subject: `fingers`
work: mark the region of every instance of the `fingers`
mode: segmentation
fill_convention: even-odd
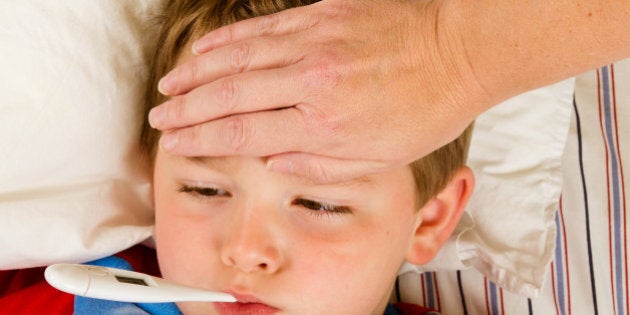
[[[167,95],[178,95],[188,92],[194,88],[213,81],[225,76],[254,70],[267,69],[290,65],[295,63],[304,57],[295,48],[300,39],[286,38],[266,37],[264,38],[256,38],[236,43],[216,49],[199,56],[192,58],[188,62],[178,65],[159,81],[158,88],[161,93]]]
[[[188,156],[217,156],[240,155],[270,156],[267,163],[269,169],[277,172],[291,174],[307,178],[319,183],[328,183],[344,181],[385,170],[393,166],[384,161],[362,160],[347,160],[331,157],[311,154],[307,152],[323,151],[317,146],[321,141],[321,135],[309,132],[308,127],[301,123],[304,118],[298,109],[289,108],[273,112],[262,112],[244,115],[231,116],[208,123],[164,133],[160,140],[160,145],[167,151],[172,154]],[[323,150],[332,154],[337,153],[330,150]],[[295,126],[304,126],[296,130]],[[305,141],[308,133],[309,141]],[[298,149],[303,151],[297,153]]]
[[[280,69],[253,71],[223,78],[195,89],[184,95],[173,97],[168,101],[152,109],[149,115],[149,121],[153,127],[162,130],[180,128],[224,117],[229,115],[288,107],[301,102],[304,96],[296,92],[295,82],[288,79],[292,77],[293,68],[289,67]],[[277,88],[291,86],[293,88]]]
[[[329,183],[346,181],[351,179],[386,170],[389,166],[384,162],[367,160],[346,160],[323,156],[301,153],[289,153],[272,156],[268,159],[267,166],[270,170],[282,173],[286,173],[308,178],[318,183]]]
[[[255,37],[285,34],[310,28],[317,23],[318,19],[316,15],[312,14],[312,10],[317,4],[300,7],[285,10],[278,13],[252,18],[222,27],[207,34],[193,43],[193,53],[197,54],[201,54],[221,46],[247,39]]]
[[[168,132],[163,134],[160,140],[161,147],[172,154],[188,156],[216,156],[239,155],[266,156],[286,152],[294,151],[298,149],[308,151],[314,149],[314,145],[319,137],[317,134],[310,134],[310,142],[304,142],[308,129],[303,122],[302,112],[294,107],[275,111],[267,111],[227,117],[210,122]]]

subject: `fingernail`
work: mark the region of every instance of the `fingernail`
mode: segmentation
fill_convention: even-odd
[[[149,116],[148,118],[150,125],[154,128],[159,128],[163,123],[165,119],[165,112],[162,108],[162,107],[157,106],[159,107],[155,107],[149,112]]]
[[[192,44],[192,53],[195,55],[199,55],[204,52],[207,51],[209,46],[211,45],[211,41],[207,40],[203,38],[196,41]]]
[[[174,77],[173,72],[171,72],[159,80],[158,85],[158,91],[164,95],[171,95],[174,89],[174,82],[175,78]]]
[[[192,47],[192,51],[193,55],[196,55],[197,56],[201,54],[200,51],[201,48],[197,42],[196,42],[194,43],[193,43]]]
[[[291,174],[295,172],[295,166],[291,161],[285,160],[269,160],[267,164],[267,169],[268,169],[274,172]]]
[[[177,134],[163,134],[160,139],[160,145],[163,149],[167,151],[172,151],[170,150],[174,149],[178,142],[178,138]]]

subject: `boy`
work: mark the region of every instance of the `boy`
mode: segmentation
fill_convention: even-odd
[[[472,172],[464,165],[471,128],[456,140],[432,154],[408,166],[342,183],[319,185],[304,179],[267,171],[264,157],[235,157],[190,158],[170,155],[158,147],[159,132],[144,123],[141,144],[154,163],[154,189],[156,217],[155,233],[160,270],[165,278],[185,284],[233,294],[240,303],[178,303],[179,310],[188,314],[384,314],[399,268],[405,260],[415,264],[428,263],[452,232],[471,193],[474,183]],[[191,44],[195,39],[215,28],[244,19],[316,2],[305,0],[215,0],[211,1],[175,0],[168,4],[147,92],[146,111],[168,99],[157,92],[158,80],[176,65],[192,59]],[[299,110],[292,107],[282,110]]]
[[[141,145],[154,164],[154,194],[156,217],[155,233],[160,271],[164,278],[180,283],[229,293],[238,298],[238,303],[129,304],[75,297],[73,306],[71,297],[52,293],[41,286],[35,291],[26,292],[11,305],[17,310],[43,311],[20,302],[38,300],[50,311],[61,313],[90,314],[104,313],[147,314],[260,314],[403,314],[388,303],[400,267],[405,260],[415,264],[427,263],[451,234],[473,189],[473,174],[465,165],[470,128],[459,138],[428,156],[409,165],[383,173],[334,184],[319,185],[305,179],[271,172],[266,169],[264,158],[235,156],[206,158],[190,158],[168,155],[157,146],[160,134],[144,122]],[[158,80],[177,64],[189,61],[192,41],[210,30],[235,21],[315,2],[311,0],[173,0],[168,3],[147,90],[145,113],[167,99],[157,92]],[[140,246],[92,263],[156,274],[157,270],[151,250]],[[427,314],[425,309],[415,307],[410,314]]]

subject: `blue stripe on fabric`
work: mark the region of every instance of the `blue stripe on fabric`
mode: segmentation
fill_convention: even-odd
[[[437,309],[437,304],[435,300],[434,281],[433,273],[429,272],[425,272],[425,282],[426,292],[428,303],[428,307],[433,309]]]
[[[556,294],[558,301],[560,314],[565,315],[567,314],[566,310],[565,289],[564,255],[563,254],[564,243],[562,237],[562,229],[560,221],[559,211],[557,211],[555,216],[556,232],[557,230],[556,237],[555,264],[556,274]]]
[[[615,289],[617,314],[626,314],[622,311],[624,307],[623,272],[624,265],[622,256],[623,252],[622,248],[623,244],[621,232],[622,229],[620,187],[620,168],[613,130],[615,122],[615,117],[613,117],[613,106],[611,98],[610,66],[600,68],[602,87],[602,98],[604,117],[604,123],[606,136],[605,141],[610,157],[611,172],[610,172],[613,197],[613,222],[611,222],[614,242],[613,246],[614,250],[614,272],[615,270],[614,285]]]
[[[489,290],[491,313],[493,315],[500,315],[499,310],[499,306],[497,290],[497,286],[493,283],[489,281],[488,280],[489,284],[488,289]]]

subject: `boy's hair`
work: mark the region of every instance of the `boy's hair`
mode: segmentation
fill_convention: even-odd
[[[157,86],[160,78],[167,74],[175,65],[183,49],[194,40],[214,29],[245,19],[274,13],[287,9],[311,4],[321,0],[170,0],[166,5],[161,18],[161,27],[154,57],[151,62],[149,79],[145,93],[144,112],[144,121],[141,133],[141,149],[149,160],[153,162],[160,132],[150,127],[147,119],[149,111],[154,107],[167,100],[167,97],[158,92]],[[416,182],[417,190],[417,203],[418,207],[423,205],[445,187],[456,171],[465,165],[472,128],[472,124],[456,139],[423,158],[415,161],[410,165]]]

